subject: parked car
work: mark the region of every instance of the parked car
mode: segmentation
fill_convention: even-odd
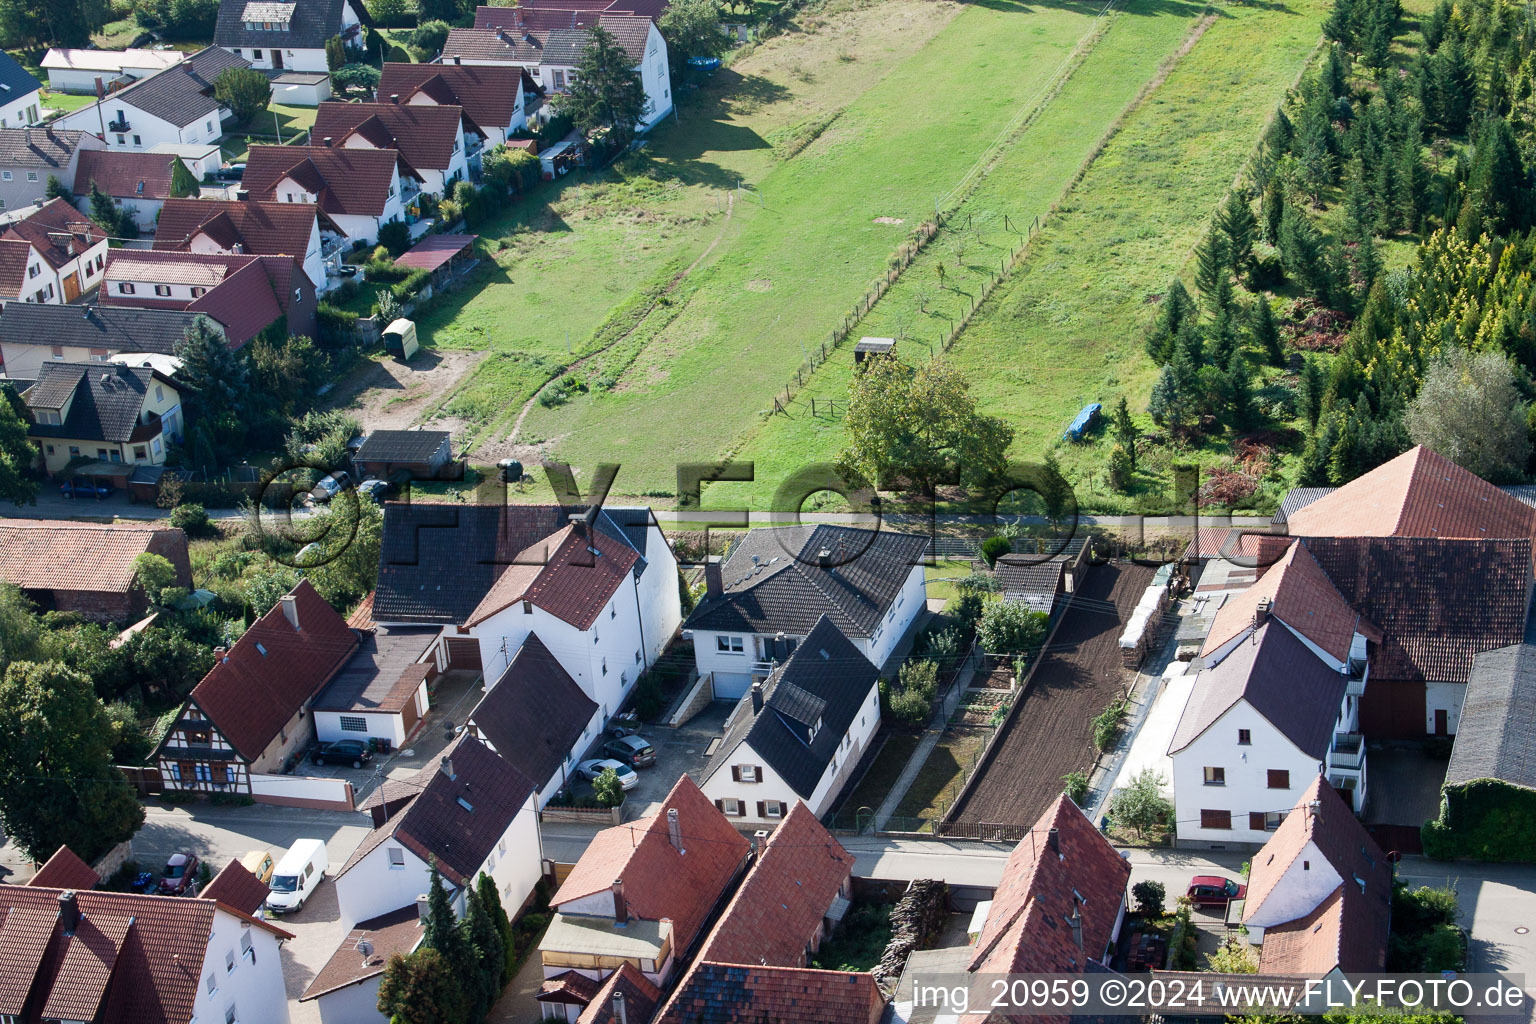
[[[61,494],[68,498],[79,498],[83,497],[100,499],[110,496],[115,489],[110,485],[91,478],[81,477],[74,477],[64,481],[60,487]]]
[[[626,711],[611,718],[608,724],[608,733],[615,738],[629,736],[638,733],[640,726],[639,716],[633,711]]]
[[[198,858],[193,854],[177,853],[169,858],[163,871],[158,886],[158,891],[164,895],[183,896],[195,896],[197,891]]]
[[[1193,878],[1185,895],[1197,906],[1225,906],[1231,900],[1244,898],[1246,894],[1246,886],[1221,876],[1209,875],[1200,875]]]
[[[359,494],[381,504],[390,494],[393,486],[387,481],[374,478],[362,481],[357,488]]]
[[[218,180],[233,181],[242,180],[247,165],[242,162],[224,164],[217,171],[215,176]]]
[[[350,476],[344,471],[337,471],[320,479],[310,493],[311,498],[319,503],[328,501],[351,484]]]
[[[588,780],[594,780],[608,769],[614,770],[618,777],[623,790],[630,790],[638,784],[639,776],[634,770],[621,762],[610,758],[585,760],[577,765],[576,772],[579,776]]]
[[[247,870],[262,884],[268,884],[274,871],[274,861],[269,850],[253,850],[244,855],[239,863]]]
[[[656,752],[650,742],[637,735],[628,735],[608,741],[602,748],[602,752],[610,757],[634,768],[639,768],[654,765],[656,761]]]
[[[319,744],[312,758],[315,764],[350,764],[355,768],[360,768],[372,759],[372,753],[367,744],[356,740],[345,740]]]
[[[328,871],[327,851],[323,841],[316,839],[300,839],[285,853],[275,868],[270,884],[265,906],[271,913],[278,914],[299,910],[325,877]]]

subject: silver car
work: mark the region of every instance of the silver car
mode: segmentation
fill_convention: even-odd
[[[585,760],[576,766],[576,772],[579,776],[588,780],[595,780],[606,769],[613,769],[618,777],[622,789],[626,791],[635,787],[639,781],[639,776],[634,770],[620,762],[611,758]]]

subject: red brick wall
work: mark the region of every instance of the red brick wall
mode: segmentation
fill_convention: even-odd
[[[94,621],[117,623],[126,627],[141,618],[148,605],[141,591],[136,588],[131,592],[117,593],[94,591],[75,591],[53,590],[53,607],[59,611],[76,612]]]

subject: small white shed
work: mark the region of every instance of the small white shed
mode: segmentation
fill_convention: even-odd
[[[272,102],[289,106],[318,107],[321,102],[332,99],[331,79],[327,74],[314,72],[285,71],[272,74]]]

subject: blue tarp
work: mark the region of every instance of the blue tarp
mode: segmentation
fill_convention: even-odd
[[[1064,433],[1063,438],[1069,440],[1080,440],[1085,432],[1091,427],[1101,414],[1102,408],[1100,403],[1095,402],[1084,407],[1077,415]]]

